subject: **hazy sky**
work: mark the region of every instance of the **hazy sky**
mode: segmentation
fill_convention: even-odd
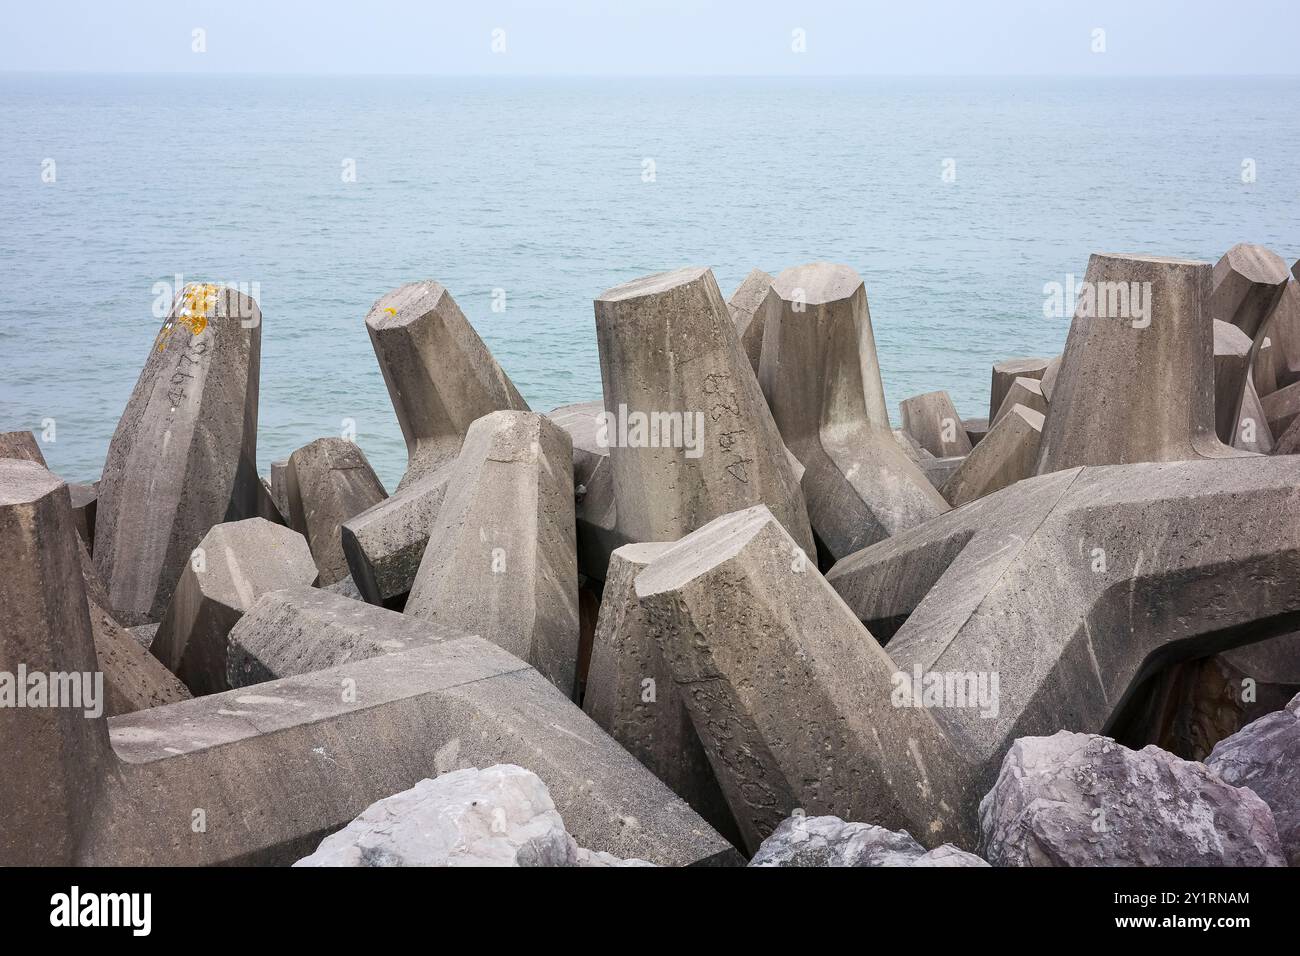
[[[65,71],[503,74],[1174,74],[1295,73],[1299,0],[862,0],[749,0],[745,3],[674,0],[568,0],[423,2],[409,0],[26,0],[6,4],[0,42],[0,69]],[[205,30],[206,52],[193,52],[195,28]],[[504,52],[493,52],[493,30],[503,30]],[[1094,52],[1096,29],[1104,30],[1104,52]],[[805,52],[795,53],[796,30],[804,30]]]

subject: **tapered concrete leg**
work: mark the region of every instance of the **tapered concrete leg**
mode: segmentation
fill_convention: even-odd
[[[601,429],[607,423],[603,400],[556,407],[547,416],[568,433],[573,443],[574,479],[578,566],[580,573],[596,581],[604,581],[612,552],[623,545],[632,543],[625,530],[618,527],[618,511],[614,491],[608,429]]]
[[[991,421],[991,427],[995,425],[1018,404],[1046,416],[1050,404],[1042,390],[1041,382],[1028,378],[1018,378],[1010,384],[998,413]]]
[[[483,636],[529,662],[566,694],[574,693],[579,636],[573,480],[571,442],[566,432],[542,415],[529,412],[494,412],[473,423],[447,484],[447,492],[404,610],[407,614]]]
[[[610,453],[619,525],[633,541],[674,540],[723,513],[764,501],[804,547],[813,548],[806,507],[781,441],[710,270],[687,268],[638,279],[607,291],[594,301],[607,421],[603,434]]]
[[[528,410],[528,406],[448,292],[439,282],[426,280],[405,285],[377,299],[366,318],[366,326],[407,445],[409,464],[398,491],[455,459],[471,422],[496,410]]]
[[[669,542],[625,545],[613,553],[592,650],[583,708],[591,718],[723,834],[739,834],[685,707],[682,689],[674,683],[663,658],[656,635],[638,601],[634,588],[635,577],[652,561],[672,546]]]
[[[150,648],[152,654],[184,682],[194,694],[213,694],[229,688],[226,678],[228,637],[232,628],[263,593],[296,585],[312,585],[319,573],[303,535],[260,518],[216,525],[203,539],[186,567]]]
[[[10,459],[36,462],[45,468],[46,463],[35,435],[30,431],[13,431],[0,433],[0,459]]]
[[[277,509],[285,520],[286,525],[292,527],[291,520],[292,516],[288,498],[287,479],[288,459],[283,459],[271,463],[269,480],[271,495]],[[305,534],[305,529],[298,527],[292,529],[301,534]]]
[[[111,757],[105,721],[86,718],[92,702],[82,699],[78,708],[63,696],[59,707],[43,706],[17,706],[19,694],[29,704],[29,692],[38,682],[49,686],[51,675],[74,675],[66,686],[79,692],[87,688],[82,676],[89,675],[93,695],[93,678],[98,670],[67,487],[37,462],[0,458],[0,551],[6,558],[0,593],[0,694],[6,701],[0,709],[0,732],[7,770],[0,774],[0,805],[4,810],[4,824],[0,829],[0,866],[70,865],[88,824],[94,796],[94,770]]]
[[[89,550],[93,547],[94,530],[98,496],[98,482],[92,483],[69,483],[69,488],[74,520],[79,535]]]
[[[1252,341],[1248,335],[1235,325],[1215,319],[1213,323],[1214,333],[1214,363],[1216,418],[1216,430],[1220,436],[1227,435],[1224,441],[1232,443],[1235,436],[1247,373],[1252,357]]]
[[[742,347],[756,375],[759,370],[764,330],[763,323],[765,314],[760,307],[772,284],[772,276],[754,268],[727,301],[728,310],[735,325]]]
[[[448,480],[455,466],[452,462],[405,485],[399,493],[378,503],[344,522],[341,527],[342,547],[353,579],[361,595],[368,603],[379,604],[410,592],[438,513],[446,494]]]
[[[1275,442],[1261,401],[1254,387],[1253,373],[1247,376],[1234,443],[1235,448],[1262,454],[1273,453]]]
[[[260,483],[255,464],[260,356],[261,315],[256,302],[233,290],[207,285],[189,285],[184,288],[159,334],[110,443],[100,486],[93,557],[106,585],[113,612],[122,625],[131,626],[160,620],[190,552],[212,525],[256,515]]]
[[[963,426],[965,430],[972,447],[976,446],[988,433],[990,426],[990,421],[986,418],[970,418],[963,420]]]
[[[1271,370],[1268,376],[1259,376],[1262,385],[1267,377],[1272,391],[1300,381],[1300,283],[1293,279],[1287,285],[1266,325],[1266,336],[1270,339],[1273,353]]]
[[[939,808],[960,806],[956,769],[961,763],[930,711],[891,704],[894,664],[811,564],[790,560],[796,544],[764,507],[756,507],[717,519],[670,548],[637,576],[635,588],[750,853],[797,807],[810,816],[826,814],[916,832],[925,840],[974,842],[975,835]]]
[[[942,488],[943,496],[955,507],[985,496],[1031,476],[1037,461],[1044,419],[1041,413],[1017,403],[990,431],[988,435],[964,461]]]
[[[905,399],[899,406],[902,426],[904,430],[916,439],[919,444],[938,458],[954,457],[969,454],[972,446],[963,426],[962,421],[947,391],[934,391]]]
[[[990,392],[989,421],[993,422],[998,416],[998,412],[1002,409],[1007,394],[1017,377],[1038,380],[1043,379],[1052,360],[1034,357],[1008,359],[993,365]]]
[[[977,771],[963,784],[959,818],[969,819],[1015,737],[1051,734],[1068,726],[1081,733],[1102,733],[1123,711],[1148,674],[1179,660],[1203,656],[1296,630],[1300,620],[1300,589],[1277,586],[1300,576],[1300,459],[1252,456],[1231,460],[1188,461],[1074,469],[1028,479],[843,560],[826,576],[857,617],[882,638],[899,672],[941,676],[934,714],[964,760]],[[995,708],[956,707],[946,685],[950,675],[983,675]],[[943,767],[927,762],[932,787]]]
[[[1276,441],[1271,453],[1277,455],[1293,455],[1300,454],[1300,418],[1297,418],[1290,426]]]
[[[805,468],[802,484],[813,529],[829,553],[837,558],[944,512],[949,506],[890,434],[865,289],[859,276],[848,266],[817,263],[782,271],[764,304],[767,313],[760,380],[785,444]]]
[[[1290,278],[1284,260],[1263,246],[1239,244],[1228,251],[1214,267],[1210,311],[1215,321],[1224,321],[1238,328],[1251,343],[1241,370],[1233,362],[1225,370],[1225,377],[1216,382],[1216,428],[1221,442],[1232,443],[1242,402],[1246,371],[1252,366],[1267,332],[1270,318],[1274,314]]]
[[[1041,389],[1045,398],[1050,404],[1060,370],[1062,360],[1062,356],[1059,355],[1052,358],[1048,364],[1041,380]]]
[[[385,490],[359,447],[353,442],[340,438],[321,438],[295,451],[290,457],[286,471],[286,486],[289,508],[290,527],[301,532],[306,538],[320,573],[319,583],[323,586],[336,582],[349,575],[349,567],[343,549],[341,525],[387,498]]]
[[[1300,416],[1300,381],[1278,390],[1261,400],[1261,407],[1266,419],[1271,433],[1275,435],[1283,435]]]
[[[1095,254],[1090,259],[1082,294],[1075,313],[1045,426],[1037,471],[1040,475],[1078,465],[1219,458],[1243,455],[1218,441],[1214,419],[1213,333],[1209,304],[1212,268],[1206,263],[1180,259]]]

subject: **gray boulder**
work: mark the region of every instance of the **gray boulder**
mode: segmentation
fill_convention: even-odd
[[[1206,761],[1206,767],[1231,785],[1249,788],[1272,809],[1283,851],[1291,866],[1300,866],[1300,696],[1296,696],[1284,709],[1255,721],[1216,745]]]
[[[989,866],[980,858],[946,843],[928,852],[907,833],[865,823],[847,822],[835,816],[808,817],[797,813],[786,819],[762,844],[750,863],[750,867],[880,867],[903,866]]]
[[[1265,802],[1250,790],[1232,786],[1201,764],[1182,760],[1152,745],[1135,752],[1104,736],[1060,731],[1049,737],[1025,737],[1016,741],[1006,755],[997,782],[981,803],[979,813],[986,859],[996,866],[1281,866],[1286,863],[1272,813]]]
[[[515,765],[501,764],[482,769],[466,768],[421,781],[412,788],[372,804],[342,830],[326,838],[314,853],[294,865],[306,867],[349,866],[355,867],[600,866],[650,865],[638,860],[624,861],[607,853],[581,850],[567,830],[544,782],[536,775]]]

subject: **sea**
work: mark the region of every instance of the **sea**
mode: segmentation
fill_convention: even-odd
[[[643,77],[462,78],[391,76],[0,74],[0,430],[34,429],[51,468],[70,481],[92,481],[178,281],[228,282],[255,294],[263,313],[258,454],[260,470],[317,437],[352,433],[390,491],[406,465],[404,443],[363,323],[378,296],[409,281],[434,278],[445,285],[532,407],[540,411],[602,395],[592,302],[603,290],[641,275],[689,265],[710,266],[725,297],[755,267],[771,272],[818,259],[849,264],[864,278],[891,413],[910,394],[946,388],[964,416],[986,415],[991,365],[1005,357],[1054,355],[1062,349],[1071,317],[1051,308],[1052,289],[1083,278],[1091,252],[1161,253],[1215,261],[1236,241],[1266,243],[1291,263],[1300,251],[1300,77],[1156,78],[1034,77]]]

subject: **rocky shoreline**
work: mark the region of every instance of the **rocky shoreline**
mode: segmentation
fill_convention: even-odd
[[[610,288],[593,301],[604,397],[541,414],[530,409],[442,284],[417,281],[380,297],[364,320],[408,448],[408,470],[390,495],[350,436],[322,437],[256,472],[262,314],[256,301],[230,287],[187,285],[158,334],[93,485],[68,485],[49,472],[32,433],[0,433],[0,725],[17,772],[0,776],[0,864],[301,865],[1283,866],[1300,864],[1300,276],[1269,249],[1241,244],[1216,263],[1103,253],[1091,257],[1062,356],[1008,359],[992,368],[988,418],[962,420],[944,390],[905,399],[895,428],[887,411],[865,287],[852,267],[821,263],[750,275],[727,301],[707,268],[684,268]]]

